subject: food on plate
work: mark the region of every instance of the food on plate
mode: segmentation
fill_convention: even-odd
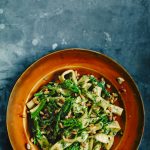
[[[116,120],[116,116],[121,116],[124,109],[114,104],[118,98],[118,94],[107,90],[111,85],[107,83],[103,77],[100,81],[94,75],[80,75],[77,71],[71,70],[67,70],[61,74],[56,81],[50,82],[46,85],[41,88],[27,104],[27,106],[29,113],[29,120],[31,123],[31,128],[32,142],[40,148],[44,150],[98,150],[102,148],[109,150],[112,146],[114,142],[114,138],[119,131],[122,131],[118,121]]]

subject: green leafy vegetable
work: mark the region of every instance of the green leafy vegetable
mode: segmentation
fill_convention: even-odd
[[[43,92],[41,91],[39,92],[34,94],[35,97],[39,97],[39,96],[43,95]]]
[[[62,84],[62,88],[69,89],[71,92],[78,93],[80,92],[80,90],[76,84],[72,81],[69,79],[65,80]]]
[[[90,75],[90,81],[95,84],[95,83],[100,87],[102,88],[102,92],[103,91],[105,96],[109,97],[110,95],[110,93],[106,90],[105,85],[105,83],[103,82],[99,82],[95,77],[91,77]]]
[[[66,118],[65,117],[69,112],[71,110],[73,101],[72,100],[71,98],[68,98],[65,102],[58,114],[57,114],[55,122],[54,135],[55,139],[56,138],[60,129],[59,125],[60,121],[60,119]]]
[[[35,133],[37,139],[41,139],[42,137],[42,136],[39,124],[38,119],[37,117],[36,117],[33,122],[34,126],[34,128],[33,129]],[[34,129],[35,128],[35,131]]]
[[[81,128],[82,125],[81,122],[78,121],[78,119],[72,118],[68,119],[66,119],[62,121],[64,127],[69,127],[73,128],[77,127]]]
[[[78,142],[73,143],[71,146],[70,146],[65,149],[66,150],[80,150],[80,143]]]
[[[73,99],[71,98],[70,98],[66,99],[66,100],[60,111],[61,114],[61,118],[63,118],[69,113],[72,108],[73,104]]]
[[[39,105],[35,111],[31,112],[31,118],[33,119],[38,116],[40,112],[44,107],[46,103],[46,100],[42,100]]]

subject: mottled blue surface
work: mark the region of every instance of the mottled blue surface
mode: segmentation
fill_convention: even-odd
[[[9,95],[16,80],[27,67],[42,56],[50,52],[60,49],[75,47],[87,48],[99,51],[111,57],[117,61],[123,66],[125,67],[135,80],[139,88],[142,95],[145,107],[145,130],[143,139],[139,149],[142,150],[150,150],[150,71],[150,0],[68,0],[0,0],[0,149],[4,150],[11,149],[7,135],[6,126],[6,111]]]

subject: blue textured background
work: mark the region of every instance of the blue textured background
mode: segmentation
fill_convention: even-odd
[[[150,86],[150,0],[68,0],[0,0],[0,149],[4,150],[11,149],[7,135],[6,126],[6,112],[9,95],[16,80],[27,67],[42,56],[50,52],[60,49],[75,47],[78,47],[92,49],[99,51],[111,57],[117,61],[123,66],[125,67],[135,80],[141,92],[145,106],[145,130],[143,139],[139,150],[150,150],[150,144]]]

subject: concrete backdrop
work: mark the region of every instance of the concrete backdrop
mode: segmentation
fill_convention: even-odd
[[[111,57],[127,69],[136,82],[142,95],[145,107],[145,130],[143,139],[139,149],[142,150],[146,150],[150,149],[150,89],[150,13],[150,0],[118,0],[120,1],[112,0],[0,0],[0,149],[4,150],[11,149],[7,134],[6,125],[6,110],[9,96],[13,86],[18,78],[27,67],[42,56],[50,52],[60,49],[75,47],[78,47],[92,49],[103,53]]]

